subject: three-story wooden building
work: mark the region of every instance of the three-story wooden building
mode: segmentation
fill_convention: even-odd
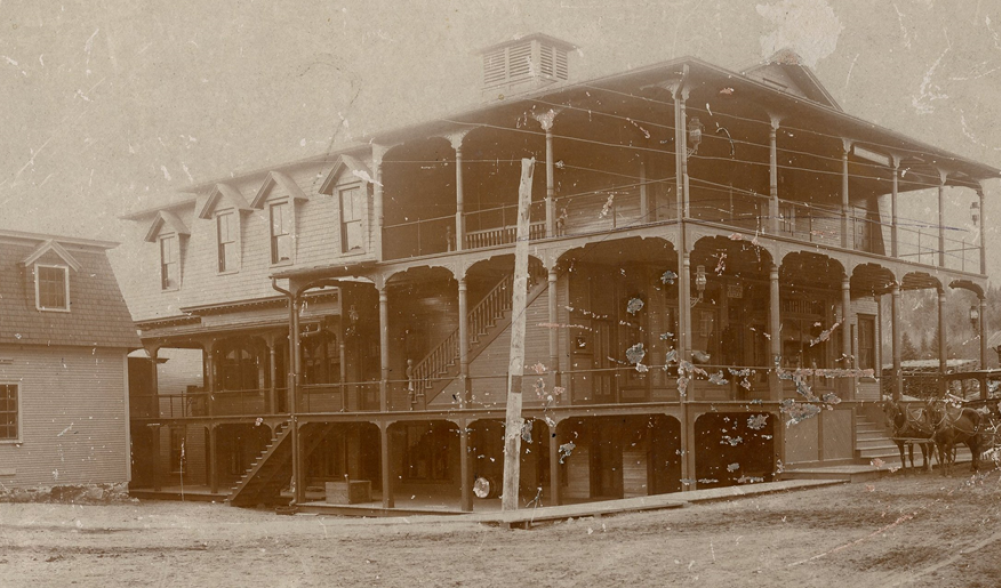
[[[372,136],[333,153],[190,187],[188,199],[130,215],[144,230],[145,291],[133,314],[153,358],[166,346],[200,349],[205,369],[198,381],[184,390],[159,394],[154,377],[145,403],[133,403],[134,451],[148,458],[142,484],[157,491],[179,484],[178,447],[186,447],[186,482],[239,505],[275,501],[290,481],[298,502],[328,481],[358,481],[382,507],[406,506],[434,496],[466,511],[474,507],[474,479],[500,480],[518,189],[523,157],[537,159],[532,188],[524,407],[522,498],[547,503],[633,496],[772,479],[783,466],[855,461],[854,428],[860,405],[880,399],[879,367],[885,359],[900,375],[899,298],[904,289],[965,287],[983,301],[985,275],[982,213],[973,232],[944,214],[947,197],[983,210],[983,182],[999,171],[848,115],[791,52],[740,73],[687,57],[586,82],[569,81],[571,45],[544,35],[534,35],[484,50],[484,103],[477,109]],[[939,214],[916,220],[906,201],[912,193],[937,193]],[[881,358],[881,337],[893,338],[893,358]],[[891,317],[881,316],[880,300],[893,298]]]

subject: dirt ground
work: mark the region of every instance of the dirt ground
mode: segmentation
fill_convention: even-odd
[[[853,587],[996,587],[1001,579],[1001,476],[997,471],[970,478],[965,471],[946,478],[938,474],[896,475],[872,483],[847,485],[690,506],[686,508],[571,521],[523,530],[505,530],[462,521],[428,522],[417,517],[393,521],[286,515],[200,503],[156,502],[94,506],[51,504],[0,504],[0,587],[56,586],[311,586],[500,586],[531,587],[562,586]]]

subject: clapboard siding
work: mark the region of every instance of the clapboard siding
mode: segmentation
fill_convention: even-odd
[[[174,212],[190,231],[190,236],[183,238],[181,256],[181,287],[173,291],[162,291],[160,285],[160,244],[141,242],[153,219],[147,217],[135,224],[132,242],[140,244],[134,258],[132,274],[140,277],[141,283],[128,285],[130,307],[137,321],[180,315],[183,307],[275,296],[269,276],[277,271],[300,267],[334,264],[343,259],[352,262],[375,259],[370,219],[366,224],[367,246],[364,252],[341,253],[340,206],[337,194],[322,194],[318,191],[330,169],[330,164],[318,164],[285,172],[309,199],[295,205],[295,235],[293,264],[275,265],[271,264],[269,202],[288,197],[288,192],[278,183],[272,187],[262,208],[240,213],[240,259],[238,271],[218,273],[216,220],[198,218],[196,212],[203,204],[205,196]],[[250,202],[262,186],[263,179],[230,183]],[[372,213],[372,188],[346,172],[339,180],[342,186],[359,185],[367,194],[369,220]]]
[[[64,347],[0,346],[0,355],[12,359],[10,363],[0,364],[0,381],[19,383],[21,444],[0,443],[0,463],[17,471],[14,476],[0,476],[0,482],[6,487],[95,483],[120,483],[128,481],[128,428],[126,396],[126,349]]]

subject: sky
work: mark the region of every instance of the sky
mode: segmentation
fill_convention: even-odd
[[[336,145],[373,132],[441,116],[478,103],[481,65],[476,50],[524,34],[541,31],[578,45],[572,77],[583,80],[688,54],[739,71],[788,46],[797,51],[847,112],[991,166],[1001,165],[1001,0],[896,0],[876,3],[869,0],[621,0],[508,0],[504,2],[408,0],[287,1],[215,0],[43,2],[0,0],[0,227],[124,242],[111,256],[120,280],[126,280],[131,252],[140,246],[122,214],[175,198],[188,185],[327,152]],[[988,245],[996,252],[1001,242],[1001,181],[987,184]],[[989,274],[1001,280],[1001,255],[989,256]],[[949,210],[952,218],[967,218],[966,203]],[[933,207],[933,202],[914,200],[909,205]]]

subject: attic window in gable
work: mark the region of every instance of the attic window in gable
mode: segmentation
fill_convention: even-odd
[[[68,268],[64,266],[43,265],[39,264],[35,266],[36,308],[41,311],[53,311],[70,312],[70,297]]]

